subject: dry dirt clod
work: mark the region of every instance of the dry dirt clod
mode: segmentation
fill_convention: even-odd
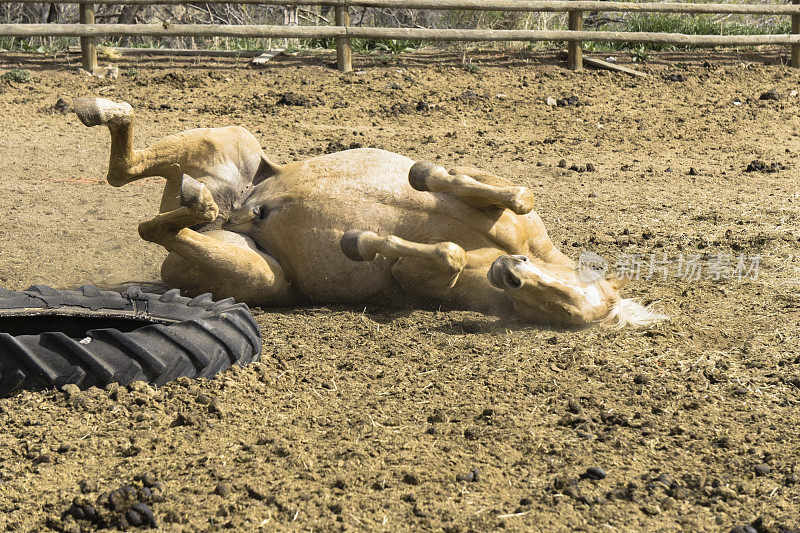
[[[232,488],[230,484],[226,482],[221,482],[216,485],[215,489],[215,493],[224,498],[226,498],[232,493]]]
[[[69,398],[80,395],[81,391],[79,387],[74,384],[66,384],[61,387],[61,391],[65,393]]]
[[[201,427],[205,422],[202,416],[195,412],[191,411],[186,411],[188,412],[179,413],[176,417],[171,424],[171,427],[179,427],[186,426]]]
[[[157,476],[150,472],[146,472],[136,475],[134,478],[135,481],[139,481],[147,488],[152,488],[160,485]]]
[[[96,482],[89,479],[85,479],[80,481],[79,485],[81,492],[85,494],[95,492],[99,489]]]
[[[212,398],[205,394],[199,394],[196,398],[195,400],[197,404],[204,405],[208,405],[212,403]]]
[[[568,409],[571,413],[575,414],[579,414],[582,410],[582,408],[580,404],[577,400],[571,399],[568,403]]]
[[[407,484],[415,486],[419,485],[421,481],[417,475],[418,474],[412,473],[405,473],[403,476],[402,481]]]
[[[246,485],[246,490],[248,494],[252,499],[260,501],[268,501],[270,498],[270,494],[268,490],[264,487],[258,486],[251,484]]]
[[[666,474],[660,474],[657,479],[657,481],[661,482],[663,484],[667,487],[671,487],[674,483],[675,485],[675,480],[670,476]]]
[[[759,96],[759,100],[777,100],[781,99],[781,97],[779,93],[778,93],[776,89],[771,89],[769,90],[764,92]]]
[[[645,505],[640,508],[643,513],[650,516],[655,516],[659,514],[660,510],[656,507],[652,505]]]
[[[556,476],[553,481],[553,488],[557,491],[563,491],[567,488],[572,485],[572,481],[562,476]]]
[[[754,472],[756,476],[764,476],[768,475],[771,471],[771,467],[769,465],[765,464],[757,464],[754,468]]]
[[[788,168],[784,165],[776,162],[766,163],[760,160],[752,160],[748,165],[745,170],[747,172],[754,172],[758,171],[762,172],[771,173],[780,172],[778,171],[787,169]]]
[[[603,469],[599,467],[594,466],[593,467],[589,467],[586,471],[581,477],[586,479],[597,480],[601,480],[605,478],[607,474]]]
[[[311,107],[317,104],[313,101],[306,95],[293,92],[286,92],[280,96],[277,102],[277,105],[310,107]]]
[[[460,474],[456,476],[457,481],[462,482],[476,482],[480,481],[480,474],[478,469],[474,469],[464,474]]]

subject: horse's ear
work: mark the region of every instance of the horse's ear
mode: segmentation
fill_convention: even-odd
[[[614,274],[611,274],[606,278],[609,283],[614,289],[618,291],[630,282],[632,278],[625,276],[621,275],[618,273]]]

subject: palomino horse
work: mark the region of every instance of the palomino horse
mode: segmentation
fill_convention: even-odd
[[[372,302],[394,306],[441,304],[493,314],[512,314],[530,322],[579,327],[605,321],[618,325],[647,325],[667,318],[617,293],[627,279],[581,276],[576,264],[553,245],[539,216],[533,210],[533,192],[482,170],[458,167],[448,171],[429,163],[417,163],[402,155],[375,149],[348,150],[282,166],[269,160],[251,133],[240,127],[196,129],[169,136],[149,148],[135,151],[132,146],[133,111],[130,105],[96,98],[79,98],[74,105],[78,116],[86,126],[106,125],[112,134],[108,182],[117,187],[151,175],[167,178],[159,215],[138,225],[142,238],[161,245],[170,252],[162,266],[163,281],[188,293],[212,292],[215,297],[233,297],[254,306],[285,305],[296,303]]]

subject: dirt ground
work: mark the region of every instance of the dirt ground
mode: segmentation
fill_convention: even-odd
[[[61,518],[77,496],[95,502],[103,493],[126,485],[154,487],[151,502],[159,528],[167,531],[262,530],[627,531],[727,531],[747,524],[770,533],[800,528],[800,356],[797,325],[800,318],[800,96],[800,71],[782,66],[779,51],[652,54],[642,79],[602,71],[568,72],[556,52],[498,52],[470,53],[473,67],[463,68],[462,54],[425,54],[356,58],[356,72],[343,75],[331,68],[331,55],[280,57],[263,69],[248,68],[244,59],[124,57],[117,81],[91,80],[76,73],[77,57],[0,54],[0,74],[20,65],[33,71],[31,83],[0,83],[0,286],[17,290],[39,282],[59,287],[156,283],[164,250],[139,240],[135,224],[156,212],[161,184],[157,178],[116,189],[104,183],[109,135],[53,108],[58,99],[92,94],[130,102],[138,112],[137,146],[182,129],[233,124],[249,127],[279,163],[358,145],[389,149],[420,160],[484,167],[535,189],[540,213],[553,237],[570,256],[592,249],[614,264],[653,254],[669,272],[630,284],[623,294],[654,302],[672,321],[650,329],[554,331],[463,311],[386,309],[374,306],[254,309],[264,336],[263,362],[227,372],[214,380],[125,389],[30,393],[0,400],[0,529],[11,531],[88,527],[89,522]],[[714,257],[759,258],[757,278],[713,275]],[[704,270],[692,280],[680,259],[698,258]],[[547,106],[548,95],[568,105]],[[778,99],[759,99],[773,88]]]

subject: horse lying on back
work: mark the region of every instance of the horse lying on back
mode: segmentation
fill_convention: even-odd
[[[533,206],[533,192],[482,170],[458,167],[449,171],[429,163],[417,163],[404,156],[377,149],[348,150],[282,166],[269,161],[255,138],[242,127],[197,129],[170,136],[145,150],[132,150],[132,106],[95,98],[80,98],[74,108],[85,126],[106,125],[112,134],[108,182],[117,187],[145,177],[161,176],[167,179],[159,215],[139,225],[140,236],[161,245],[170,252],[162,266],[163,281],[188,293],[212,292],[217,298],[232,297],[254,306],[287,305],[295,303],[373,302],[393,306],[441,304],[494,314],[514,314],[530,322],[569,326],[582,326],[605,321],[620,325],[646,325],[668,318],[618,294],[627,279],[582,276],[575,263],[555,248]]]

